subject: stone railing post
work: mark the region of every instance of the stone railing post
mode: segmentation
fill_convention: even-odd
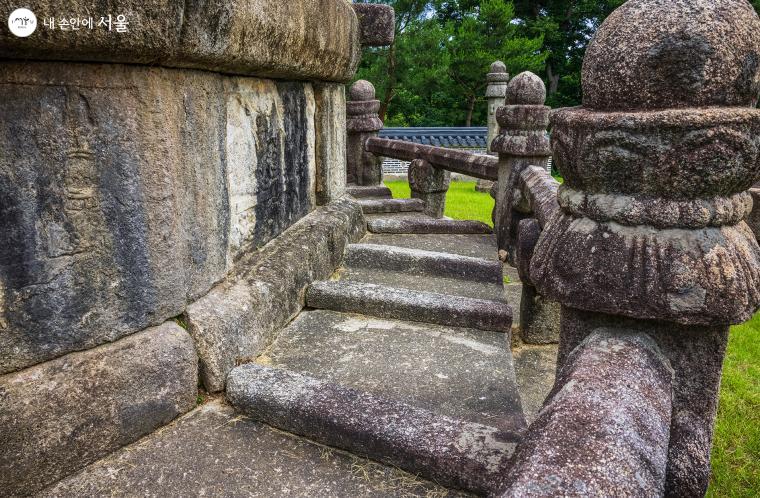
[[[583,107],[559,110],[552,114],[552,155],[565,180],[559,191],[560,212],[543,230],[531,262],[530,274],[539,292],[563,304],[558,370],[563,367],[571,351],[597,328],[640,330],[653,337],[675,370],[666,485],[666,496],[703,496],[710,477],[710,451],[723,361],[730,325],[748,320],[760,305],[760,247],[744,220],[753,204],[747,191],[758,177],[759,165],[760,110],[754,108],[760,89],[760,19],[746,0],[695,0],[665,3],[658,0],[630,0],[610,15],[600,28],[586,51],[582,75]]]
[[[499,125],[496,116],[497,110],[505,104],[505,100],[507,88],[509,81],[509,75],[503,62],[497,61],[490,66],[490,71],[487,75],[486,97],[488,104],[488,123],[487,152],[492,153],[491,146],[492,142],[499,133]]]
[[[368,139],[377,136],[383,124],[378,115],[380,101],[375,99],[375,88],[371,83],[365,80],[359,80],[352,85],[349,91],[349,99],[347,103],[347,159],[347,183],[363,186],[372,186],[379,185],[382,181],[382,159],[366,151],[365,144]]]
[[[420,159],[416,159],[410,163],[408,171],[408,176],[411,193],[411,197],[423,200],[426,204],[424,212],[427,215],[434,218],[442,218],[445,210],[446,194],[448,190],[450,181],[450,172],[433,166],[427,161]]]
[[[506,105],[497,110],[497,118],[501,130],[491,144],[491,149],[499,154],[499,179],[496,192],[495,225],[500,259],[520,268],[517,259],[517,250],[521,221],[534,218],[518,186],[521,173],[529,166],[546,167],[551,153],[546,127],[549,123],[549,107],[544,105],[546,93],[543,81],[533,73],[523,72],[515,77],[506,87]],[[557,303],[545,299],[538,293],[525,272],[521,271],[522,289],[520,324],[519,328],[522,339],[530,343],[546,343],[557,342],[559,326],[559,308]],[[536,223],[522,226],[525,237],[532,238],[533,246],[541,230]],[[523,260],[530,251],[526,250],[528,241],[524,241]]]
[[[491,145],[492,142],[499,132],[499,125],[496,118],[496,113],[499,108],[504,105],[506,93],[506,88],[509,81],[509,75],[503,62],[499,61],[495,61],[490,67],[490,71],[487,75],[486,97],[488,105],[488,110],[487,123],[488,127],[487,142],[487,152],[492,154]],[[480,179],[477,183],[477,191],[490,192],[494,185],[494,181],[484,180]]]

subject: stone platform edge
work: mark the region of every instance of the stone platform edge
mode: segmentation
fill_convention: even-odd
[[[352,78],[360,60],[361,34],[359,22],[350,2],[343,0],[301,0],[293,1],[249,0],[242,2],[219,0],[148,0],[144,2],[92,0],[67,2],[65,9],[54,0],[32,0],[22,5],[37,16],[37,27],[34,33],[24,38],[14,36],[9,30],[0,30],[0,58],[7,59],[123,63],[205,70],[239,75],[304,80],[346,82]],[[49,18],[75,17],[91,17],[97,25],[101,17],[112,17],[111,29],[101,26],[73,31],[50,28]],[[0,0],[0,12],[7,16],[17,7],[6,0]],[[121,33],[114,24],[122,15],[127,24],[119,24]],[[215,23],[208,20],[214,18],[223,20]]]
[[[209,392],[224,390],[226,377],[236,365],[252,360],[274,340],[276,334],[306,306],[306,290],[312,282],[327,279],[341,264],[347,246],[360,240],[365,235],[366,223],[358,203],[349,196],[344,197],[314,211],[288,229],[260,250],[238,261],[231,275],[207,294],[189,306],[185,314],[189,332],[195,341],[200,359],[200,373],[203,384]]]

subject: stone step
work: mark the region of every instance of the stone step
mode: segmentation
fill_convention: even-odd
[[[301,373],[395,400],[450,417],[491,426],[506,431],[521,431],[525,426],[509,342],[504,333],[371,317],[326,310],[311,310],[302,313],[282,331],[266,352],[255,361],[260,364]]]
[[[411,218],[409,219],[378,219],[368,220],[368,230],[373,233],[402,234],[492,234],[492,228],[482,222],[471,220],[465,220],[429,219]]]
[[[311,307],[353,313],[363,313],[377,317],[406,320],[458,327],[464,327],[503,332],[511,332],[512,311],[509,305],[503,300],[477,298],[400,288],[359,281],[323,281],[312,283],[307,292],[307,305]],[[456,292],[471,292],[470,288],[464,289],[456,287]],[[407,281],[411,282],[415,280],[407,277]]]
[[[333,277],[337,281],[348,283],[362,283],[375,284],[398,289],[404,289],[415,292],[424,292],[447,296],[454,296],[491,301],[504,304],[508,302],[501,279],[501,269],[497,268],[489,279],[491,281],[481,281],[476,279],[442,276],[432,274],[414,273],[403,271],[395,271],[380,269],[345,266],[340,268]]]
[[[409,275],[424,275],[475,280],[481,282],[501,285],[503,281],[501,262],[496,261],[454,254],[373,244],[352,244],[347,247],[346,256],[344,264],[348,267],[389,271],[399,271]]]
[[[422,212],[425,207],[424,201],[417,199],[371,199],[366,198],[357,200],[365,214],[389,213],[410,212]]]
[[[231,407],[219,401],[212,401],[201,406],[162,430],[118,451],[43,491],[40,496],[58,497],[65,496],[240,496],[265,498],[281,496],[307,498],[318,496],[349,497],[426,496],[457,497],[462,494],[388,466],[383,465],[279,431],[238,413]]]
[[[233,370],[228,379],[227,399],[243,414],[283,430],[304,436],[320,443],[348,450],[360,456],[365,456],[431,479],[437,483],[481,494],[492,494],[497,490],[509,467],[510,460],[521,434],[443,416],[402,403],[294,372],[249,363]]]
[[[498,261],[498,252],[495,234],[382,234],[368,233],[360,242],[364,244],[374,244],[454,254],[490,260]]]
[[[389,188],[383,185],[371,186],[362,186],[350,185],[346,187],[347,193],[357,199],[366,198],[376,198],[380,199],[385,198],[392,198],[392,194]]]

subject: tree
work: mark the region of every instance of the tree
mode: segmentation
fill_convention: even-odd
[[[397,1],[390,2],[397,10],[396,40],[392,46],[384,49],[366,49],[357,77],[370,80],[376,87],[378,97],[381,101],[381,119],[389,125],[423,126],[485,123],[487,110],[482,97],[486,83],[485,77],[491,63],[496,60],[503,60],[511,71],[517,72],[525,70],[542,71],[541,37],[527,38],[519,35],[520,27],[513,23],[513,11],[510,3],[505,0],[491,0],[463,3]],[[440,15],[441,8],[449,9],[450,15]]]
[[[505,0],[483,0],[475,3],[469,0],[465,2],[440,2],[437,6],[439,22],[444,22],[446,37],[442,44],[449,55],[449,74],[459,89],[466,107],[465,127],[472,125],[475,106],[478,101],[482,102],[486,84],[485,76],[492,62],[499,60],[504,62],[509,72],[513,74],[527,70],[541,73],[546,56],[541,51],[543,40],[541,36],[530,38],[519,35],[519,25],[514,22],[514,9],[512,3]],[[477,121],[485,122],[485,114],[481,112]]]
[[[527,32],[544,36],[544,48],[548,53],[545,69],[544,78],[547,85],[548,105],[558,107],[577,105],[581,102],[581,71],[583,58],[587,46],[593,35],[606,17],[616,8],[622,4],[625,0],[514,0],[515,12]]]

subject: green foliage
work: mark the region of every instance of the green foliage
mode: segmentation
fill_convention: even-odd
[[[512,72],[527,70],[542,71],[545,55],[541,49],[543,42],[541,36],[525,36],[519,25],[514,22],[514,10],[511,3],[504,0],[485,0],[478,2],[417,2],[406,0],[387,0],[396,10],[396,40],[390,48],[366,48],[356,79],[367,79],[376,86],[378,98],[382,101],[381,116],[387,126],[425,126],[482,125],[486,124],[485,76],[492,61],[502,60]],[[443,8],[451,15],[439,15]]]
[[[367,48],[356,78],[374,82],[382,103],[381,116],[388,126],[430,126],[483,125],[486,121],[486,103],[482,97],[485,86],[485,77],[491,62],[502,59],[511,75],[527,70],[542,75],[548,90],[547,104],[554,108],[581,104],[581,72],[583,57],[589,42],[603,20],[625,0],[445,0],[362,0],[366,2],[391,4],[396,11],[396,42],[390,48]],[[751,0],[754,6],[760,13],[760,0]]]

